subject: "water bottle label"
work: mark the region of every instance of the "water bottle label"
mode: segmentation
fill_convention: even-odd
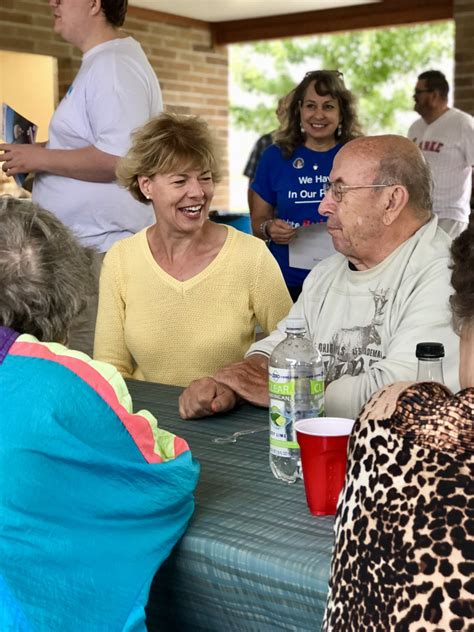
[[[270,453],[276,457],[297,458],[299,453],[299,447],[296,441],[294,422],[298,419],[323,415],[324,389],[324,383],[322,371],[317,374],[312,373],[313,368],[303,369],[299,366],[299,374],[295,375],[295,369],[269,367],[269,386],[270,404],[269,408],[270,428]]]
[[[316,378],[311,378],[310,381],[310,391],[311,395],[320,395],[322,396],[324,392],[324,383],[323,376],[321,375]]]
[[[286,457],[290,456],[290,450],[298,450],[299,446],[294,439],[293,432],[293,415],[289,415],[285,410],[285,401],[271,398],[270,403],[269,415],[270,419],[270,451],[273,455]]]
[[[272,449],[272,453],[278,453],[279,454],[284,452],[284,455],[287,456],[288,450],[292,449],[295,450],[299,450],[299,446],[297,442],[293,441],[278,440],[276,439],[270,438],[270,447],[279,450],[276,452]]]
[[[295,448],[276,446],[270,442],[270,454],[278,457],[289,458],[298,455],[299,451],[299,445]]]
[[[281,369],[271,368],[269,375],[269,390],[270,396],[274,395],[288,398],[294,396],[296,391],[295,385],[296,381],[294,377],[291,377],[290,371],[286,369]],[[324,381],[322,371],[320,374],[309,378],[310,392],[311,395],[318,395],[322,396],[324,392]]]
[[[295,392],[295,379],[290,379],[287,377],[286,381],[277,381],[271,378],[269,380],[269,389],[270,395],[274,395],[285,396],[289,397],[294,396]],[[274,370],[274,374],[277,371],[280,373],[284,371]],[[281,380],[281,375],[277,377]]]

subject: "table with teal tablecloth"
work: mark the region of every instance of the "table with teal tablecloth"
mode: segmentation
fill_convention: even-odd
[[[245,405],[228,414],[197,421],[184,421],[179,418],[177,402],[180,388],[130,380],[128,384],[136,409],[146,408],[155,414],[161,426],[185,438],[201,467],[200,481],[196,493],[196,509],[188,530],[155,578],[147,610],[149,631],[244,631],[319,630],[324,611],[333,538],[333,517],[312,517],[307,508],[302,481],[290,486],[275,480],[268,465],[268,431],[240,437],[236,443],[216,444],[214,438],[265,425],[268,411]]]

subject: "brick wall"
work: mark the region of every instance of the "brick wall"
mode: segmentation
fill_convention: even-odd
[[[455,106],[464,111],[474,115],[474,0],[454,0],[454,16],[456,29],[455,42],[455,79],[454,102]]]
[[[212,48],[210,30],[205,24],[190,20],[174,23],[165,23],[161,15],[130,8],[124,28],[141,43],[160,81],[166,110],[201,115],[206,119],[222,145],[224,158],[223,163],[224,178],[217,187],[212,208],[228,209],[228,180],[227,157],[228,122],[228,56],[226,47]],[[79,69],[82,53],[53,34],[51,12],[45,0],[0,0],[0,49],[54,56],[58,59],[58,99],[62,97]]]

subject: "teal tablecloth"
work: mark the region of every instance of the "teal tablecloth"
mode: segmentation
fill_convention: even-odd
[[[155,414],[161,426],[187,439],[194,456],[201,462],[201,476],[196,495],[196,510],[187,532],[155,579],[148,606],[148,626],[150,631],[242,631],[319,630],[324,611],[333,538],[333,517],[312,517],[307,508],[302,482],[292,486],[276,481],[270,471],[268,461],[268,431],[240,437],[236,443],[214,444],[212,438],[231,434],[236,431],[266,425],[267,411],[246,405],[229,414],[198,421],[182,421],[177,413],[177,400],[181,389],[162,385],[130,381],[129,386],[136,408],[147,408]]]

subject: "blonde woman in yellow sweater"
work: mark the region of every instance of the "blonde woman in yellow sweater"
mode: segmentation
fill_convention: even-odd
[[[200,377],[214,374],[217,369],[241,358],[254,340],[257,322],[267,334],[287,314],[292,304],[278,265],[262,241],[225,225],[214,223],[207,218],[219,172],[215,146],[206,123],[200,118],[163,114],[151,120],[136,133],[129,153],[120,162],[117,173],[118,180],[139,201],[152,203],[157,222],[132,237],[117,242],[106,255],[101,276],[94,358],[112,363],[126,377],[183,386]]]

